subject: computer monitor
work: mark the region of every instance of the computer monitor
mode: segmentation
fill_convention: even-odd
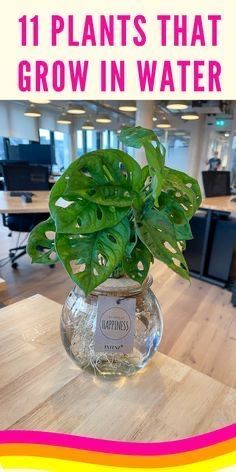
[[[52,147],[49,145],[44,145],[36,143],[37,144],[21,144],[17,146],[9,146],[9,159],[16,161],[26,161],[30,164],[45,165],[50,167],[54,164],[54,160],[52,151]]]
[[[203,184],[206,198],[207,197],[225,196],[230,195],[230,172],[228,171],[204,171],[202,172]]]

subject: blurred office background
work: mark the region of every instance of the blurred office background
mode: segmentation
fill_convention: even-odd
[[[22,148],[20,157],[12,146],[33,144],[51,145],[51,172],[57,174],[67,167],[70,162],[84,153],[96,149],[113,147],[123,149],[119,139],[119,132],[123,126],[131,126],[137,124],[154,129],[162,143],[167,147],[167,165],[189,173],[201,181],[201,172],[207,169],[207,162],[217,150],[221,163],[221,169],[231,171],[231,182],[234,186],[236,170],[236,103],[231,101],[196,101],[192,102],[142,101],[130,102],[106,101],[61,101],[45,102],[35,99],[36,103],[32,103],[28,101],[0,101],[0,159],[26,159],[23,153],[27,150]],[[43,150],[35,157],[36,147],[33,154],[29,149],[27,160],[31,158],[33,163],[45,163],[49,158],[43,155]],[[143,161],[139,150],[135,152],[138,160]],[[129,150],[130,154],[135,155],[134,150]]]

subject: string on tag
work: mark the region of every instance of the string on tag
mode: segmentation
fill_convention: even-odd
[[[118,304],[118,306],[121,302],[122,301],[126,299],[127,299],[127,297],[123,297],[121,298],[120,298],[116,300],[116,304]]]

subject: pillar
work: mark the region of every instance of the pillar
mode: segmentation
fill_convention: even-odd
[[[153,101],[149,100],[140,100],[136,101],[136,103],[137,108],[136,115],[136,126],[141,126],[145,128],[152,129],[153,127]],[[136,150],[135,157],[141,167],[144,167],[147,163],[145,155],[145,151],[141,148]]]
[[[205,162],[207,161],[207,146],[209,141],[208,130],[206,124],[205,117],[201,116],[199,120],[193,123],[192,124],[191,132],[190,137],[189,156],[189,160],[188,173],[199,180],[200,171],[204,165],[206,166]]]
[[[70,126],[70,162],[74,161],[77,157],[77,130],[78,128],[76,119],[72,119],[72,123]]]

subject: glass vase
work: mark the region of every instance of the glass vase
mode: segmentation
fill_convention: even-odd
[[[76,286],[69,294],[63,307],[61,319],[61,335],[63,344],[67,352],[71,358],[80,368],[88,370],[95,374],[106,376],[127,376],[133,374],[143,368],[148,362],[156,351],[161,340],[163,328],[163,322],[161,310],[155,295],[151,290],[152,278],[148,277],[142,285],[139,284],[127,278],[123,277],[118,279],[109,279],[101,285],[88,296],[85,296],[81,290]],[[108,297],[135,298],[136,302],[134,325],[133,351],[127,354],[118,352],[95,352],[95,337],[98,308],[98,298],[100,295]]]

